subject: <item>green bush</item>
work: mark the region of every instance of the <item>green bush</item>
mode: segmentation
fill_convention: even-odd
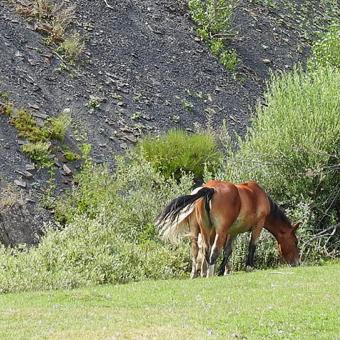
[[[56,214],[66,225],[58,229],[47,228],[44,236],[37,248],[9,249],[0,248],[0,292],[42,289],[68,288],[105,283],[120,283],[151,278],[162,279],[186,275],[190,267],[189,251],[187,243],[177,246],[164,245],[159,239],[153,223],[161,208],[174,197],[189,191],[192,184],[192,177],[184,176],[178,184],[173,179],[167,180],[154,171],[150,164],[139,158],[132,159],[120,158],[117,161],[117,171],[113,177],[105,166],[96,166],[87,161],[82,172],[77,177],[78,187],[71,192],[68,199],[62,197],[56,208]]]
[[[334,24],[329,27],[327,32],[323,35],[321,39],[315,42],[312,48],[313,56],[314,57],[310,60],[317,65],[324,66],[330,65],[339,69],[340,67],[340,24]]]
[[[178,180],[182,175],[182,173],[193,173],[196,178],[203,178],[205,165],[209,171],[213,172],[219,164],[221,159],[221,155],[217,148],[217,145],[212,134],[208,133],[191,134],[178,130],[173,130],[158,138],[149,137],[142,140],[137,147],[141,155],[158,171],[167,178],[174,176]]]
[[[63,141],[65,137],[67,130],[69,127],[71,123],[71,116],[68,114],[63,112],[58,115],[57,116],[52,118],[48,121],[47,128],[49,134],[49,138],[55,140]]]
[[[294,197],[309,197],[319,200],[325,199],[323,192],[327,195],[339,182],[339,173],[335,165],[339,162],[340,140],[340,118],[339,114],[340,102],[340,73],[331,67],[322,67],[310,73],[305,73],[299,69],[287,74],[274,76],[270,87],[266,95],[266,105],[259,107],[257,115],[252,124],[245,139],[240,142],[240,149],[230,161],[228,176],[238,181],[257,179],[277,197],[281,199],[288,199]]]
[[[22,147],[22,151],[28,155],[33,161],[40,165],[44,167],[51,167],[53,164],[52,156],[50,151],[51,145],[49,142],[42,142],[38,141],[40,142],[30,143],[24,144]]]
[[[329,66],[317,68],[307,74],[299,68],[288,74],[274,76],[265,97],[266,103],[257,109],[257,115],[253,120],[252,125],[244,139],[239,141],[239,149],[228,158],[224,171],[217,176],[236,182],[241,182],[249,180],[257,180],[276,201],[288,209],[288,215],[296,221],[301,219],[304,223],[299,231],[300,245],[307,259],[317,259],[321,256],[335,256],[339,254],[338,233],[330,234],[340,217],[339,192],[340,174],[339,170],[340,156],[340,72],[335,68]]]
[[[82,38],[79,33],[76,33],[65,37],[64,41],[60,44],[57,50],[61,55],[65,56],[65,57],[69,63],[74,64],[77,62],[85,48],[85,44]]]
[[[25,138],[32,143],[39,142],[46,142],[48,139],[48,131],[42,127],[38,125],[37,121],[29,111],[21,109],[11,114],[11,122],[17,130],[20,137]]]

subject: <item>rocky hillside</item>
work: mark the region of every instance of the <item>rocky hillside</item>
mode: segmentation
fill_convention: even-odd
[[[32,22],[16,12],[14,2],[1,0],[0,8],[0,92],[8,94],[15,107],[28,108],[40,122],[63,111],[71,112],[72,124],[65,142],[76,151],[80,143],[90,143],[93,147],[93,159],[98,163],[106,162],[111,163],[114,155],[134,144],[142,135],[159,133],[173,127],[183,128],[192,131],[198,126],[204,126],[208,120],[217,130],[225,119],[230,127],[243,134],[256,104],[261,97],[271,70],[290,70],[295,63],[306,61],[313,31],[321,22],[314,18],[322,18],[323,8],[317,1],[284,1],[294,4],[291,8],[282,5],[268,6],[267,1],[238,1],[232,21],[233,31],[229,46],[236,50],[239,60],[239,66],[235,72],[226,71],[211,54],[207,46],[195,36],[195,29],[184,0],[134,0],[118,1],[114,0],[72,1],[76,6],[72,29],[78,32],[85,41],[85,50],[75,65],[71,66],[65,63],[58,53],[46,44],[43,36]],[[0,114],[0,241],[6,244],[23,243],[34,243],[44,220],[53,220],[53,215],[41,207],[50,184],[48,171],[31,166],[31,162],[19,149],[26,140],[20,140],[8,117]],[[65,158],[56,156],[55,162],[58,167],[56,175],[59,191],[72,185],[72,174],[80,164],[66,164]]]

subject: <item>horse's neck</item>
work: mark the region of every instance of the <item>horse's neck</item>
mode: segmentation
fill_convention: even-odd
[[[274,219],[269,217],[266,222],[265,226],[264,226],[266,230],[267,230],[275,237],[278,242],[279,240],[279,234],[284,232],[286,228],[285,227],[283,223]]]

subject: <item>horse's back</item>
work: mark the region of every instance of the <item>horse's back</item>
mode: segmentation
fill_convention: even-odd
[[[211,206],[211,213],[217,225],[222,225],[230,224],[236,226],[236,232],[243,232],[249,230],[258,223],[258,221],[266,217],[270,212],[270,206],[267,194],[265,192],[255,181],[251,181],[240,184],[235,184],[226,181],[210,180],[204,185],[215,189],[215,193],[212,199]]]
[[[241,206],[242,206],[240,214],[248,217],[250,223],[256,224],[259,219],[264,219],[270,212],[270,205],[268,196],[266,193],[258,183],[254,181],[251,181],[237,185],[236,186],[238,189],[241,200]]]
[[[241,206],[241,202],[239,193],[236,185],[230,182],[215,180],[210,180],[204,185],[205,187],[214,188],[215,192],[212,198],[210,206],[210,214],[212,221],[214,225],[217,229],[222,226],[228,224],[232,224],[238,217]]]

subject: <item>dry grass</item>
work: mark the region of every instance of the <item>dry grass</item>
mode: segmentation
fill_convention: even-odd
[[[22,200],[21,195],[17,188],[12,184],[8,184],[3,188],[1,188],[0,193],[0,211],[3,211],[14,206],[16,203]]]
[[[75,5],[68,6],[64,2],[58,3],[54,3],[49,0],[37,0],[21,2],[14,0],[17,12],[26,17],[33,22],[36,30],[44,34],[46,34],[50,43],[59,43],[65,40],[65,33],[71,22],[74,17]]]
[[[15,7],[16,11],[34,25],[34,29],[45,36],[47,44],[51,45],[56,44],[57,48],[62,50],[66,59],[72,63],[75,61],[84,49],[84,44],[80,37],[79,33],[72,34],[68,34],[70,26],[75,17],[75,5],[70,5],[62,1],[58,1],[54,2],[50,0],[9,0]]]

